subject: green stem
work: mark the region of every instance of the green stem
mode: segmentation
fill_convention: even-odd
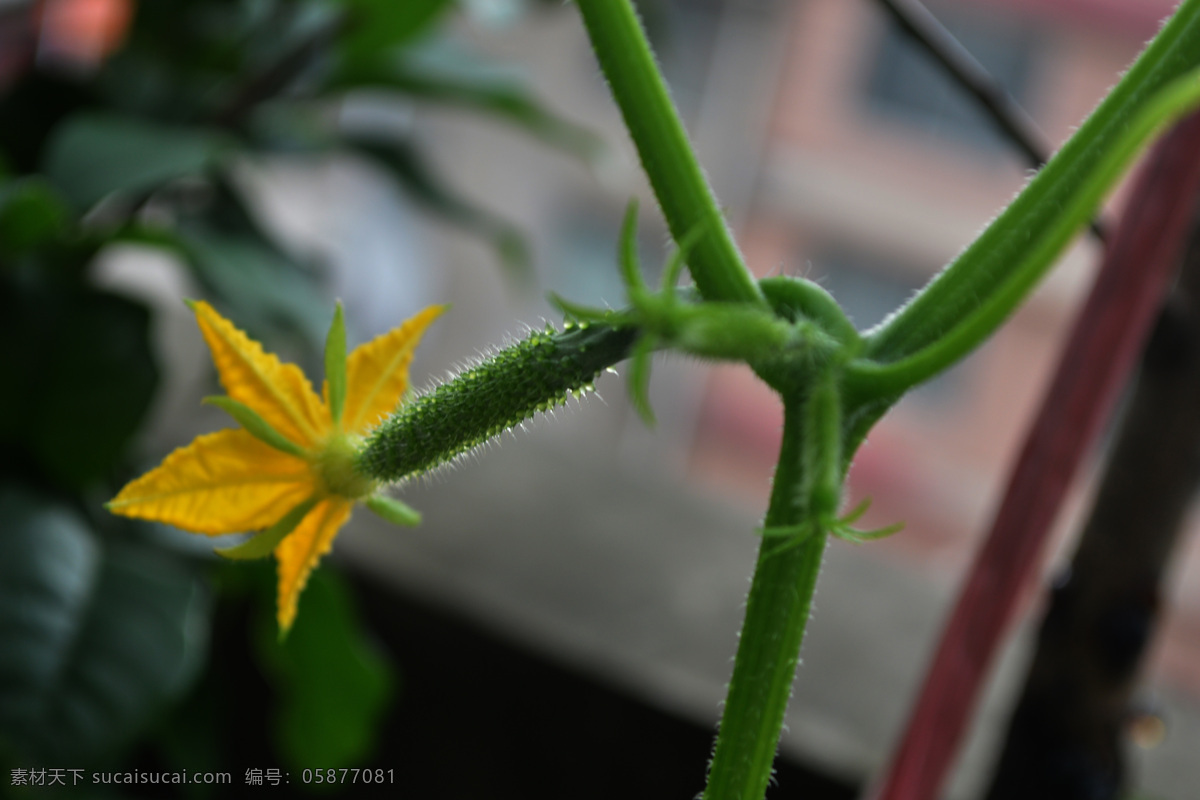
[[[565,403],[572,394],[588,390],[601,371],[627,358],[639,332],[632,328],[615,330],[602,325],[580,325],[561,331],[536,331],[402,406],[370,433],[355,461],[357,473],[385,482],[397,482],[450,462],[464,453],[535,416]]]
[[[762,800],[768,783],[799,656],[827,535],[819,530],[802,544],[779,552],[778,543],[764,537],[747,603],[745,619],[707,785],[703,800]],[[799,526],[808,510],[802,499],[804,461],[805,414],[803,402],[785,399],[783,440],[764,528]]]
[[[1146,144],[1165,127],[1200,105],[1200,68],[1170,83],[1126,121],[1126,126],[1088,171],[1086,177],[1057,210],[1057,224],[1029,245],[1019,267],[946,333],[913,354],[889,363],[863,359],[853,362],[847,369],[847,388],[855,397],[874,397],[899,394],[941,372],[983,342],[1020,304],[1091,215],[1103,197],[1121,178],[1130,164]],[[935,285],[931,285],[926,293],[934,292]]]
[[[707,300],[738,301],[765,304],[765,300],[742,259],[713,194],[696,159],[683,126],[673,106],[640,23],[629,0],[577,0],[593,47],[675,240],[680,241],[695,230],[704,230],[688,258],[689,269],[702,296]]]
[[[1065,226],[1062,216],[1092,172],[1103,167],[1141,111],[1161,89],[1200,63],[1200,0],[1186,0],[1096,111],[1008,208],[959,257],[908,304],[867,338],[866,356],[880,362],[894,362],[913,355],[944,338],[966,322],[977,330],[959,341],[974,346],[1001,321],[1047,269],[1078,226]],[[961,350],[961,344],[943,346],[946,352]],[[935,371],[932,360],[918,372]],[[999,293],[1006,297],[1000,304],[993,300]],[[1037,257],[1028,256],[1033,242]]]

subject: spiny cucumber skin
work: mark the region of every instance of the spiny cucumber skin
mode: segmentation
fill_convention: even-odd
[[[626,358],[637,336],[636,329],[576,326],[561,332],[539,330],[400,408],[373,432],[358,458],[359,470],[376,479],[392,483],[444,464],[535,415],[564,403],[569,395],[591,386],[600,371]]]

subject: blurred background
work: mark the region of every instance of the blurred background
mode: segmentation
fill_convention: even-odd
[[[169,621],[162,680],[122,706],[121,748],[111,749],[104,714],[56,739],[61,719],[27,707],[31,690],[58,698],[63,687],[40,677],[62,637],[0,656],[6,769],[98,763],[233,764],[236,789],[250,767],[316,768],[331,759],[408,774],[413,797],[532,796],[528,775],[610,775],[617,787],[667,761],[671,732],[645,736],[610,718],[612,701],[540,697],[530,689],[564,671],[689,728],[684,785],[698,792],[734,649],[782,422],[778,401],[746,368],[657,358],[650,393],[660,424],[647,431],[627,402],[622,376],[603,376],[595,394],[403,489],[402,498],[426,515],[419,529],[394,530],[360,512],[337,541],[330,578],[303,596],[296,635],[282,648],[262,630],[261,577],[212,566],[208,541],[109,520],[96,508],[127,477],[225,420],[198,400],[215,389],[207,354],[181,297],[209,296],[236,323],[316,376],[318,348],[336,297],[344,302],[352,347],[434,302],[454,305],[425,338],[412,372],[420,388],[556,315],[542,297],[548,289],[579,303],[622,305],[615,237],[628,198],[639,197],[642,264],[652,278],[669,252],[666,231],[572,7],[514,0],[412,3],[412,17],[396,23],[375,2],[0,0],[0,145],[4,161],[5,395],[74,395],[49,412],[7,397],[1,522],[32,563],[46,563],[33,539],[46,526],[108,571],[112,552],[166,559],[194,585]],[[1029,170],[959,90],[868,0],[659,0],[641,7],[673,95],[750,266],[759,275],[805,275],[829,289],[861,329],[875,325],[966,245],[1021,187]],[[903,533],[867,547],[831,544],[780,749],[808,778],[782,771],[773,797],[794,797],[810,779],[831,797],[848,797],[886,762],[956,588],[981,537],[1101,249],[1084,236],[1032,299],[984,348],[901,403],[873,433],[851,471],[851,500],[873,498],[867,526],[906,522]],[[1085,117],[1174,7],[1169,0],[945,0],[926,4],[1058,144]],[[1175,560],[1168,603],[1146,672],[1144,703],[1157,724],[1136,754],[1136,784],[1146,797],[1185,799],[1200,782],[1200,547],[1190,535]],[[948,796],[980,795],[1026,659],[1041,595],[1033,592],[976,723]],[[104,462],[80,469],[59,440],[93,435],[34,430],[109,402],[146,411],[119,422]],[[85,305],[101,329],[128,328],[91,384],[85,358],[59,352],[97,335],[76,320]],[[198,739],[148,749],[144,731],[178,729],[220,698],[238,698]],[[213,740],[240,741],[229,725],[260,712],[275,719],[271,742],[213,755]],[[1067,557],[1090,491],[1081,484],[1059,526],[1047,575]],[[362,711],[350,722],[303,704],[340,683],[371,687],[345,703]],[[29,630],[28,598],[41,584],[0,609],[0,632],[18,638]],[[353,632],[341,667],[318,655],[332,635],[309,617]],[[85,681],[59,714],[85,714],[93,693]],[[13,586],[32,582],[11,553],[5,575]],[[351,731],[324,749],[313,729]],[[473,650],[461,634],[514,650]],[[69,620],[67,589],[52,613]],[[556,739],[576,755],[546,755]]]

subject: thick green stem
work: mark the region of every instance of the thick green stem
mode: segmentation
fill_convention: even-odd
[[[1166,86],[1125,121],[1125,126],[1100,154],[1081,180],[1076,183],[1074,193],[1059,202],[1054,209],[1056,224],[1027,243],[1023,256],[1007,278],[990,289],[990,293],[938,338],[914,353],[898,360],[881,362],[865,359],[852,363],[847,371],[848,386],[853,396],[898,395],[946,369],[981,343],[1018,307],[1091,215],[1101,200],[1120,179],[1138,154],[1163,128],[1195,109],[1200,103],[1200,69],[1195,69]],[[935,292],[945,293],[946,283],[930,285],[918,299]],[[873,336],[868,341],[868,349],[880,340]],[[877,336],[883,337],[890,328],[884,328]]]
[[[578,0],[578,5],[598,59],[675,240],[680,241],[694,230],[703,230],[688,259],[689,269],[702,296],[707,300],[752,302],[766,305],[763,296],[743,262],[713,194],[696,159],[683,126],[675,110],[635,11],[628,0]]]
[[[1200,63],[1200,0],[1185,0],[1171,19],[1100,106],[1011,205],[964,252],[907,305],[867,337],[866,357],[884,363],[915,358],[894,381],[863,374],[863,383],[879,383],[879,391],[892,391],[921,376],[927,377],[947,365],[946,356],[954,358],[981,341],[1005,318],[1047,270],[1103,191],[1093,177],[1099,172],[1113,176],[1114,153],[1131,141],[1127,134],[1147,105],[1159,101],[1158,111],[1165,109],[1158,93]],[[1084,209],[1075,201],[1082,195],[1090,195]],[[922,350],[937,346],[942,352],[926,355]],[[970,333],[958,334],[964,326],[976,328]],[[1181,90],[1172,89],[1176,101],[1182,97]],[[1154,122],[1162,124],[1169,120],[1161,117]],[[1064,216],[1072,217],[1071,224],[1064,223]]]
[[[769,780],[826,541],[825,531],[818,531],[797,547],[780,550],[778,542],[764,538],[747,603],[746,614],[704,800],[762,800]],[[772,529],[799,525],[809,510],[802,496],[804,457],[805,415],[802,401],[785,401],[783,441],[764,528]]]

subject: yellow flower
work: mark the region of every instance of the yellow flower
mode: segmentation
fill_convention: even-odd
[[[434,305],[346,356],[344,322],[338,305],[325,352],[326,378],[320,399],[300,369],[267,352],[203,301],[190,303],[227,395],[205,400],[224,408],[242,427],[204,435],[171,453],[160,466],[128,484],[107,506],[112,513],[170,524],[197,533],[212,535],[264,530],[240,546],[217,551],[231,558],[257,558],[273,552],[278,562],[278,621],[282,632],[289,629],[295,617],[298,598],[311,572],[349,518],[354,502],[361,501],[388,520],[412,525],[420,516],[403,504],[380,493],[380,483],[355,471],[354,460],[361,439],[401,402],[408,387],[408,366],[424,330],[446,307]]]

